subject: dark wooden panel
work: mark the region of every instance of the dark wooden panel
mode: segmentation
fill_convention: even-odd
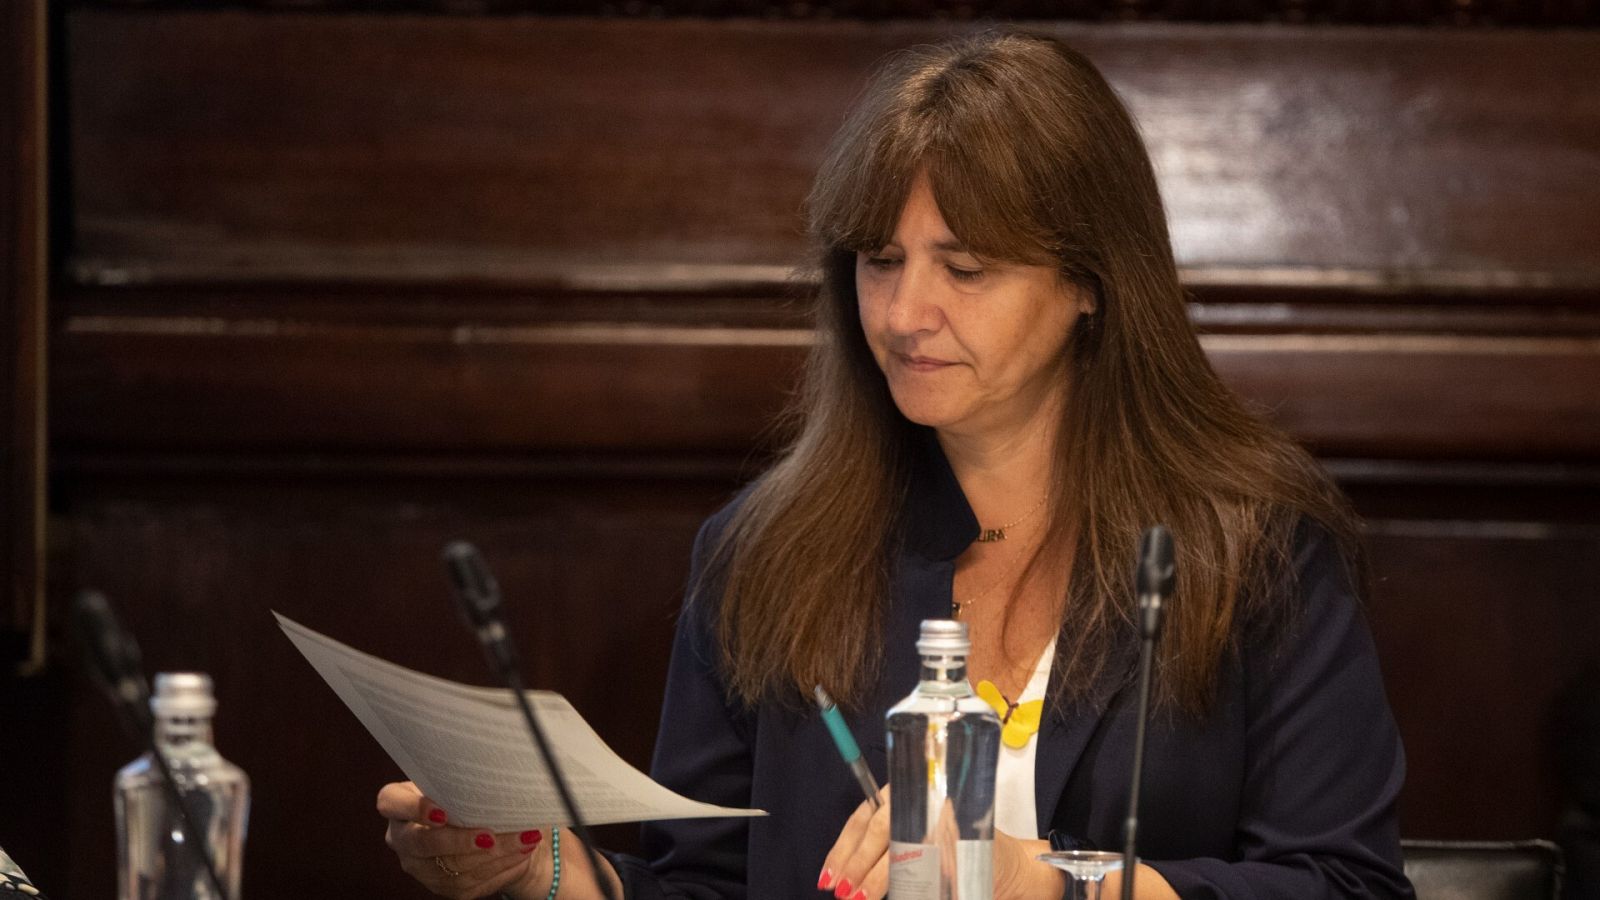
[[[1559,530],[1588,527],[1600,522],[1600,466],[1585,464],[1508,462],[1486,463],[1324,458],[1320,461],[1350,497],[1358,510],[1370,520],[1429,521],[1458,523],[1458,527],[1470,527],[1470,523],[1536,522]]]
[[[0,779],[0,843],[26,868],[72,820],[68,807],[60,802],[66,779],[58,761],[64,748],[52,700],[59,695],[59,674],[46,669],[45,549],[46,383],[46,117],[47,15],[44,0],[17,0],[0,5],[0,721],[0,765],[14,775]]]
[[[0,778],[0,842],[26,870],[73,819],[69,807],[61,801],[68,781],[59,761],[66,747],[58,726],[60,674],[45,667],[46,634],[45,579],[46,354],[47,120],[45,90],[48,55],[45,0],[15,0],[0,4],[0,721],[0,766],[12,774]]]
[[[809,333],[800,328],[696,327],[639,323],[480,322],[423,318],[409,322],[393,307],[387,320],[359,324],[301,319],[89,314],[66,316],[53,376],[60,388],[53,428],[65,451],[349,453],[598,451],[743,453],[762,439],[796,373]],[[1301,438],[1331,456],[1594,460],[1600,447],[1600,337],[1240,334],[1207,335],[1203,341],[1221,376]]]
[[[1237,22],[1322,22],[1385,25],[1503,25],[1531,27],[1593,26],[1600,23],[1600,7],[1586,0],[1555,4],[1533,0],[1240,0],[1006,0],[1000,3],[975,3],[970,0],[790,0],[609,0],[232,0],[226,6],[263,10],[287,9],[345,12],[414,12],[452,14],[519,14],[627,16],[635,17],[694,16],[817,19],[974,19],[1002,15],[1011,19]],[[131,8],[210,9],[223,5],[216,0],[76,0],[78,5]]]
[[[0,5],[0,722],[0,764],[10,775],[0,778],[0,842],[26,869],[70,823],[73,814],[61,801],[67,780],[59,761],[65,749],[57,724],[60,673],[46,668],[45,550],[46,382],[46,179],[48,20],[45,0],[13,0]]]
[[[1435,335],[1212,336],[1203,341],[1216,368],[1237,391],[1263,406],[1277,422],[1322,453],[1335,456],[1592,460],[1600,455],[1600,404],[1592,387],[1600,382],[1600,338],[1553,339]]]
[[[1416,837],[1511,839],[1551,834],[1561,803],[1550,762],[1549,719],[1555,694],[1596,661],[1595,648],[1600,645],[1600,601],[1593,587],[1600,582],[1600,523],[1592,517],[1586,526],[1554,526],[1541,522],[1377,521],[1371,525],[1376,587],[1371,615],[1388,687],[1408,753],[1408,777],[1402,803],[1402,831]]]
[[[54,423],[63,445],[87,449],[197,450],[514,452],[531,450],[736,451],[754,443],[789,386],[807,331],[653,327],[618,324],[546,326],[331,326],[314,323],[116,319],[69,322],[56,363],[61,392]]]
[[[136,482],[76,477],[63,494],[72,557],[62,573],[61,589],[92,584],[109,592],[141,640],[150,671],[197,667],[214,674],[221,706],[217,723],[218,746],[252,775],[254,795],[245,894],[256,897],[403,897],[417,894],[384,847],[373,803],[377,787],[399,774],[384,753],[279,632],[268,611],[278,611],[363,649],[427,672],[470,683],[489,683],[479,651],[449,602],[438,554],[445,541],[463,536],[478,543],[502,583],[531,684],[565,693],[623,758],[647,768],[673,623],[686,573],[690,545],[700,520],[728,496],[733,485],[715,480],[614,484],[590,479],[319,483],[142,478]],[[68,794],[52,799],[76,814],[37,854],[29,869],[54,897],[86,899],[113,895],[111,777],[136,752],[114,727],[107,704],[76,681],[51,728],[66,730],[71,753],[52,764],[63,769]],[[608,829],[607,844],[626,849],[636,844],[635,828]]]
[[[539,284],[777,283],[802,251],[797,209],[823,146],[872,63],[888,50],[938,37],[956,26],[919,24],[675,22],[177,13],[137,14],[81,9],[70,17],[76,275],[91,282],[278,277],[473,279]],[[1600,34],[1250,28],[1053,26],[1099,61],[1140,119],[1164,186],[1180,260],[1207,283],[1331,284],[1353,290],[1600,284],[1592,238],[1600,224]]]
[[[28,634],[41,614],[44,526],[46,303],[46,109],[45,104],[46,50],[45,6],[37,0],[17,0],[0,9],[0,134],[6,136],[0,142],[0,422],[5,434],[0,440],[0,580],[0,667],[12,667],[20,660],[13,637]]]

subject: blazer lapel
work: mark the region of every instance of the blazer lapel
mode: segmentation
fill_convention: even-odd
[[[1059,803],[1071,774],[1090,740],[1108,713],[1119,690],[1127,684],[1125,660],[1126,654],[1115,656],[1089,695],[1064,710],[1048,713],[1038,735],[1034,782],[1036,815],[1040,837],[1049,833]],[[1060,671],[1059,665],[1052,668],[1053,683]],[[1051,684],[1050,696],[1056,695],[1056,684]]]

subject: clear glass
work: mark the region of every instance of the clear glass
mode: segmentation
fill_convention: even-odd
[[[891,788],[891,832],[889,892],[890,900],[990,900],[993,889],[993,815],[1000,723],[992,708],[978,698],[967,681],[964,655],[924,655],[919,688],[887,713],[889,772]]]
[[[118,838],[118,900],[238,900],[248,816],[249,782],[243,770],[223,759],[212,745],[211,718],[173,718],[157,718],[156,739],[168,760],[177,784],[186,795],[197,828],[206,835],[219,876],[231,897],[217,898],[201,862],[182,845],[184,838],[179,817],[171,807],[160,781],[160,772],[149,752],[125,767],[117,774],[114,792]]]
[[[1069,889],[1064,896],[1064,900],[1100,900],[1104,879],[1109,872],[1121,870],[1125,861],[1122,853],[1106,851],[1073,850],[1052,852],[1039,855],[1037,859],[1048,863],[1066,872],[1069,880]]]

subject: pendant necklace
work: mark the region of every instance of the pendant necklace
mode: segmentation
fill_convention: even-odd
[[[1013,568],[1022,555],[1019,549],[1006,563],[999,577],[976,596],[964,601],[951,600],[951,619],[959,619],[966,607],[985,599],[996,590],[999,586],[1007,581]]]
[[[979,593],[966,601],[957,601],[952,596],[951,609],[951,619],[959,619],[966,607],[985,599],[1009,579],[1015,566],[1022,558],[1025,547],[1018,547],[1004,565],[999,576]],[[983,529],[977,539],[977,543],[989,543],[1003,541],[1007,538],[1006,531],[1025,522],[1043,506],[1049,495],[1045,496],[1022,516],[1014,521],[995,529]]]
[[[1007,537],[1006,531],[1025,522],[1042,507],[1048,498],[1046,494],[1037,503],[1020,517],[1013,521],[996,528],[988,529],[980,528],[980,533],[976,540],[979,543],[986,543],[1004,541]]]

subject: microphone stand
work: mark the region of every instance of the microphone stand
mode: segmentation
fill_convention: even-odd
[[[1151,686],[1154,651],[1159,634],[1164,603],[1171,598],[1175,579],[1175,569],[1172,536],[1164,525],[1156,525],[1146,530],[1141,539],[1139,562],[1136,578],[1140,648],[1137,719],[1129,801],[1125,829],[1121,900],[1132,900],[1137,858],[1136,854],[1139,806]]]
[[[176,810],[183,839],[180,843],[199,860],[217,899],[228,900],[233,896],[223,885],[212,858],[206,837],[194,820],[186,800],[173,775],[169,762],[156,741],[149,705],[149,686],[142,669],[142,654],[132,634],[122,629],[103,594],[86,590],[78,593],[73,601],[77,627],[86,645],[91,669],[96,673],[114,708],[123,727],[151,755],[160,775],[160,781],[169,803]]]
[[[501,598],[498,586],[476,548],[466,541],[453,541],[445,547],[443,558],[459,607],[478,638],[490,667],[506,684],[516,701],[541,756],[550,774],[570,822],[569,828],[582,841],[587,859],[603,897],[613,900],[611,884],[600,865],[598,855],[543,730],[526,697],[517,655],[500,615]]]

